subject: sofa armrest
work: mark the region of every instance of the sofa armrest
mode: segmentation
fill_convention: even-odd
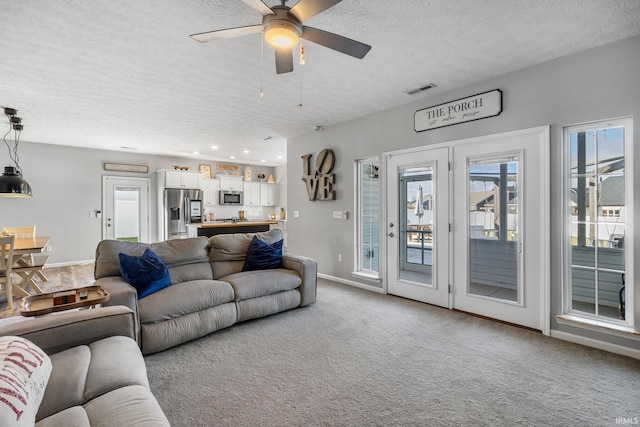
[[[124,306],[129,308],[134,313],[135,321],[135,326],[136,336],[139,337],[140,329],[137,292],[135,288],[128,283],[120,276],[107,276],[97,279],[94,283],[94,285],[102,287],[110,296],[109,300],[102,304],[103,307],[110,306]]]
[[[136,340],[135,319],[134,313],[128,308],[121,306],[115,306],[56,313],[39,317],[29,318],[15,322],[0,328],[0,335],[20,336],[31,341],[48,354],[53,354],[80,345],[87,345],[95,341],[112,336],[127,336]]]
[[[282,259],[283,267],[298,272],[298,273],[302,279],[302,283],[300,286],[301,299],[300,306],[305,306],[314,303],[316,299],[317,281],[317,262],[313,259],[308,257],[285,253]]]

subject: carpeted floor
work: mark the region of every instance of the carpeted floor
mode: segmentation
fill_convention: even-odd
[[[621,419],[640,417],[640,361],[546,337],[536,332],[391,296],[384,296],[320,279],[317,302],[311,306],[236,325],[203,338],[146,358],[151,388],[173,426],[449,426],[458,425],[489,426],[618,426]]]

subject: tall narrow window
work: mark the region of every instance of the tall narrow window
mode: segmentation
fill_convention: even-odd
[[[565,190],[565,207],[566,241],[565,274],[566,280],[564,304],[566,312],[603,321],[633,326],[632,283],[628,281],[633,276],[630,254],[632,236],[629,232],[633,215],[631,209],[632,179],[627,161],[631,147],[630,120],[623,119],[564,128],[564,144],[566,159]]]
[[[379,278],[379,219],[380,209],[379,196],[380,192],[379,179],[379,158],[370,158],[356,161],[357,185],[356,215],[357,227],[356,274],[377,279]]]

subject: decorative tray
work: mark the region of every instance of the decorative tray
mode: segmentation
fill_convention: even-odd
[[[108,301],[111,295],[99,286],[92,286],[81,288],[54,292],[24,297],[22,300],[20,310],[22,316],[37,316],[54,312],[96,305]]]

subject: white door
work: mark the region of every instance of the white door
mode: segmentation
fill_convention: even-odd
[[[441,144],[426,150],[406,151],[386,154],[387,222],[387,293],[473,313],[541,330],[547,335],[549,328],[549,127],[536,128]]]
[[[137,178],[106,176],[103,179],[103,239],[108,239],[139,242],[149,242],[150,237],[149,214],[149,194],[150,180],[146,178]]]
[[[548,272],[549,240],[548,129],[545,127],[473,139],[453,147],[453,246],[456,256],[453,262],[453,306],[457,309],[541,330],[546,333],[548,320]]]
[[[387,156],[387,219],[386,230],[387,236],[388,272],[387,292],[396,295],[444,307],[450,307],[449,296],[449,209],[448,148],[441,148],[403,154],[392,154]]]

